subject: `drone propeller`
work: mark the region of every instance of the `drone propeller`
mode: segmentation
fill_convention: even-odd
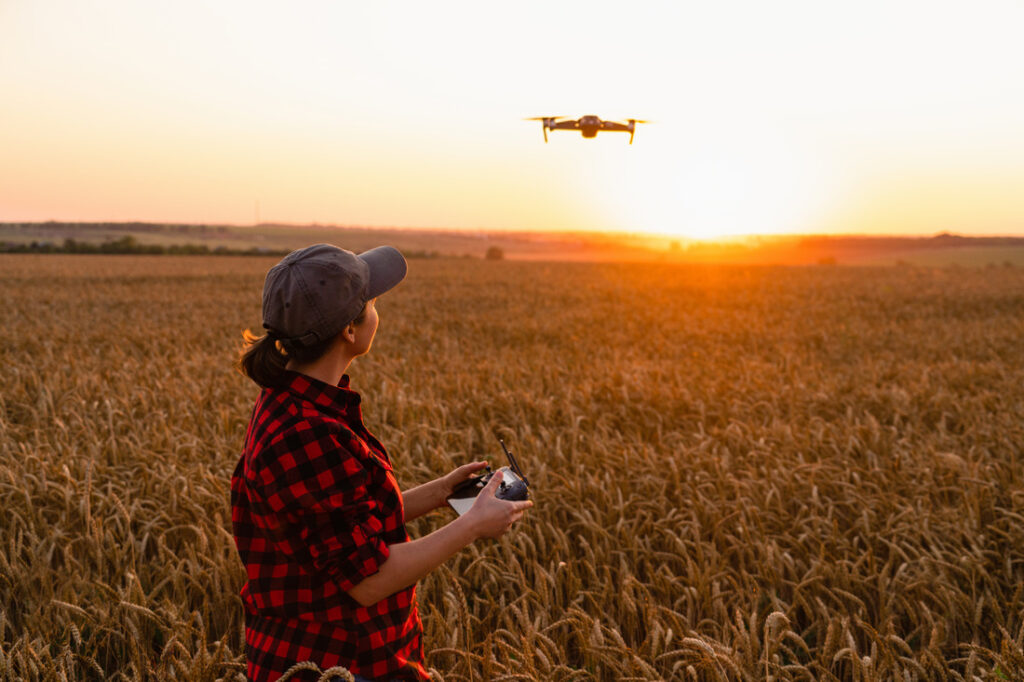
[[[547,133],[548,129],[549,121],[553,122],[554,120],[566,117],[554,116],[548,117],[532,117],[526,118],[523,120],[534,121],[541,121],[545,144],[548,142],[548,138]]]
[[[635,125],[641,123],[650,123],[650,120],[639,119],[635,119],[631,118],[627,119],[630,125],[630,135],[629,144],[633,143],[635,132]]]

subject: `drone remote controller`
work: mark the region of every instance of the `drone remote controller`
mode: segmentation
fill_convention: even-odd
[[[529,499],[529,486],[528,481],[520,469],[512,453],[508,451],[503,442],[498,439],[511,465],[499,468],[502,473],[502,480],[495,494],[498,499],[516,501]],[[447,502],[460,516],[466,513],[472,506],[476,498],[490,480],[494,473],[488,465],[486,474],[471,477],[456,486],[451,496],[447,497]]]

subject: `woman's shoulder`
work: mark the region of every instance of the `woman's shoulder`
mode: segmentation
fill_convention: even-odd
[[[298,394],[287,387],[279,388],[264,388],[256,402],[252,417],[253,421],[274,431],[285,430],[291,428],[303,428],[304,423],[323,425],[327,427],[344,427],[342,413],[330,405],[320,404],[304,395]]]
[[[260,441],[253,443],[250,451],[246,453],[245,475],[252,486],[278,488],[296,480],[319,476],[334,471],[345,471],[349,475],[361,474],[368,466],[370,455],[343,423],[322,415],[295,411],[282,418]]]
[[[265,416],[260,429],[262,437],[258,438],[260,448],[277,452],[300,449],[319,456],[322,452],[343,450],[361,459],[372,456],[370,448],[346,420],[343,415],[306,400],[298,399],[292,395],[270,395],[268,400],[263,400]],[[254,413],[254,419],[259,420],[259,416]]]

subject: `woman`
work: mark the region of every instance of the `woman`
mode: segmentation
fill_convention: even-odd
[[[382,246],[358,255],[325,243],[291,253],[269,271],[263,288],[263,338],[246,333],[247,346],[239,363],[243,372],[263,387],[251,418],[242,455],[232,478],[232,518],[236,545],[249,577],[241,593],[246,612],[246,650],[250,680],[275,680],[297,662],[311,660],[323,669],[341,665],[363,680],[425,680],[420,623],[415,598],[415,583],[459,550],[480,538],[495,538],[504,534],[532,503],[504,501],[494,497],[501,475],[495,474],[470,511],[425,537],[410,541],[404,523],[443,505],[455,486],[486,466],[486,461],[467,464],[438,479],[401,492],[385,449],[362,424],[359,394],[350,389],[347,369],[353,359],[369,351],[379,321],[374,300],[405,278],[407,264],[396,248]]]

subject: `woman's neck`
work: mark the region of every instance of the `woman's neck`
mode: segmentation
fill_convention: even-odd
[[[354,358],[339,349],[330,351],[314,361],[307,363],[298,363],[293,360],[288,361],[286,369],[297,372],[334,386],[338,384]]]

